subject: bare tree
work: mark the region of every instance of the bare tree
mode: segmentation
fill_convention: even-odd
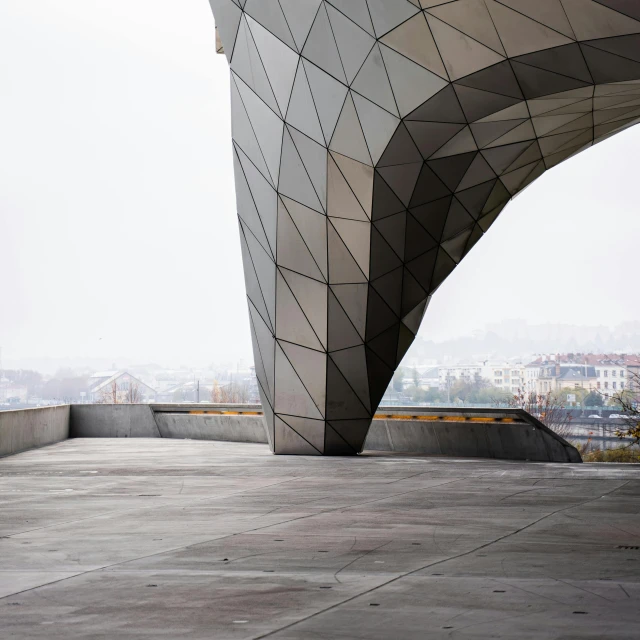
[[[136,404],[141,402],[141,396],[139,386],[137,383],[131,382],[125,392],[125,396],[124,403],[129,404]]]
[[[138,383],[131,382],[124,388],[122,388],[118,385],[117,380],[113,380],[108,386],[101,390],[100,400],[97,402],[103,404],[136,404],[141,402],[141,396]]]
[[[107,386],[103,388],[100,392],[100,397],[99,404],[118,404],[118,386],[116,381],[114,380]]]
[[[549,391],[543,394],[537,394],[534,392],[529,392],[520,387],[516,393],[509,402],[509,406],[513,408],[523,409],[538,419],[546,426],[562,437],[565,438],[571,435],[571,426],[572,416],[561,401],[558,393],[553,391]]]
[[[616,435],[621,439],[631,438],[632,440],[628,446],[640,445],[640,374],[629,370],[627,380],[627,389],[614,395],[612,399],[621,407],[625,427],[616,431]]]
[[[211,393],[211,402],[217,403],[228,404],[247,403],[248,401],[250,392],[249,385],[245,382],[238,383],[232,382],[225,385],[220,385],[217,380],[214,380]]]

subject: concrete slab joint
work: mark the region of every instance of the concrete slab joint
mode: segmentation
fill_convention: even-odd
[[[0,637],[129,640],[133,638],[270,638],[285,640],[337,638],[422,640],[426,638],[632,640],[640,622],[640,559],[637,536],[640,526],[640,467],[614,464],[568,465],[368,453],[347,461],[309,457],[273,457],[265,445],[155,438],[79,438],[0,459],[1,505],[0,530]]]

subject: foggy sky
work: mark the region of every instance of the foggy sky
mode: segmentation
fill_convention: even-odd
[[[39,357],[106,357],[191,365],[252,358],[235,207],[230,133],[229,74],[225,56],[215,55],[214,26],[208,0],[2,0],[0,9],[0,342],[5,360]],[[438,291],[420,333],[436,341],[460,336],[506,318],[523,318],[532,323],[556,322],[610,326],[640,318],[638,288],[640,221],[637,200],[640,158],[640,126],[602,143],[547,173],[508,206],[498,221]]]

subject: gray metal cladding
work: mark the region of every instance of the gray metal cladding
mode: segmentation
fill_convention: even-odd
[[[512,197],[557,163],[640,121],[640,1],[621,0],[210,0],[223,50],[230,63],[237,204],[256,367],[272,450],[277,453],[344,455],[360,452],[372,417],[396,369],[414,338],[432,295],[489,228]]]

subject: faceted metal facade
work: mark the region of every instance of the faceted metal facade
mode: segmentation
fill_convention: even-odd
[[[640,120],[640,0],[210,0],[224,52],[230,62],[234,154],[238,212],[255,361],[271,446],[276,453],[317,454],[354,454],[361,450],[373,414],[396,369],[415,336],[431,296],[496,219],[509,200],[549,168]]]

